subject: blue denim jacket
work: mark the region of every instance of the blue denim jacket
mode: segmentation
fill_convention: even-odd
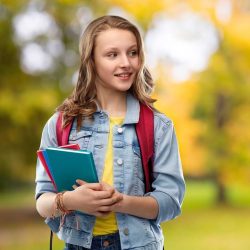
[[[177,142],[175,133],[172,121],[163,114],[154,111],[154,135],[155,139],[154,146],[155,156],[154,154],[152,192],[145,193],[144,178],[139,145],[135,129],[135,125],[139,119],[139,112],[140,108],[138,100],[134,98],[131,94],[127,94],[127,111],[124,122],[119,130],[116,125],[113,130],[114,173],[114,186],[119,192],[135,196],[151,196],[155,198],[159,206],[159,212],[156,220],[150,220],[126,214],[116,213],[117,222],[120,234],[121,244],[122,249],[162,249],[163,243],[163,235],[160,226],[161,222],[173,219],[180,214],[185,190],[185,186]],[[69,143],[78,143],[82,149],[87,149],[92,151],[98,174],[100,180],[102,175],[109,130],[109,117],[104,111],[98,110],[94,115],[94,120],[84,120],[81,130],[77,131],[75,121],[73,124],[69,139]],[[86,248],[91,248],[92,232],[95,222],[95,217],[75,211],[66,216],[63,226],[59,228],[60,218],[47,218],[45,222],[49,225],[52,230],[57,233],[58,237],[68,243],[85,247]],[[58,114],[56,113],[49,120],[45,126],[42,134],[41,145],[41,149],[51,146],[57,146],[56,131],[56,122]],[[39,160],[37,164],[36,181],[36,199],[44,192],[55,192],[53,186]]]

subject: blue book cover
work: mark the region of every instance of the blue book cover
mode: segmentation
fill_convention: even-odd
[[[73,185],[76,184],[75,180],[80,179],[90,183],[94,183],[98,182],[98,178],[94,161],[93,156],[91,152],[86,150],[74,150],[62,148],[48,148],[44,151],[44,155],[48,166],[57,188],[58,193],[59,192],[67,190],[73,190]]]

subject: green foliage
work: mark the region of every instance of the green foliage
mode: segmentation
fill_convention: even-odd
[[[250,134],[248,113],[250,113],[250,77],[249,73],[250,63],[250,50],[248,26],[248,19],[242,19],[239,15],[230,25],[222,27],[222,41],[220,49],[213,58],[207,70],[200,75],[197,81],[193,80],[200,90],[198,98],[195,96],[197,91],[188,90],[190,85],[174,87],[171,94],[160,90],[162,103],[169,109],[169,113],[179,119],[175,119],[182,147],[186,151],[184,162],[189,162],[190,172],[195,174],[204,172],[215,177],[216,181],[225,187],[230,181],[248,183],[250,174],[249,165],[250,160],[249,147]],[[57,60],[55,70],[38,75],[29,75],[23,72],[20,67],[21,46],[14,42],[14,31],[12,21],[15,16],[27,8],[29,1],[22,0],[20,1],[2,1],[0,5],[0,133],[1,142],[0,147],[1,152],[0,157],[1,166],[0,171],[0,190],[7,187],[9,182],[16,183],[30,178],[34,179],[35,171],[36,153],[39,143],[43,126],[54,110],[72,89],[71,78],[78,67],[79,57],[72,66],[66,66],[61,57]],[[57,0],[44,2],[44,9],[53,16],[58,27],[65,47],[65,51],[74,51],[78,56],[78,45],[79,35],[75,29],[77,11],[79,7],[90,7],[93,17],[106,14],[110,7],[115,6],[120,7],[133,14],[140,25],[146,29],[155,14],[165,8],[176,5],[175,1],[164,2],[159,0],[153,7],[152,0],[140,2],[114,0],[102,1]],[[202,131],[197,140],[198,147],[203,149],[202,154],[196,157],[190,144],[195,140],[197,131]],[[171,100],[176,97],[175,92],[178,88],[179,98],[186,100],[185,108],[173,101],[171,106],[165,99]],[[197,9],[201,8],[202,4],[195,1],[186,1]],[[198,100],[190,119],[190,110],[194,99]],[[38,41],[44,41],[45,37],[37,37]],[[199,121],[194,123],[192,117]],[[191,169],[192,162],[195,167]],[[166,87],[162,84],[162,90]]]
[[[0,190],[8,188],[10,181],[15,185],[34,178],[35,174],[36,155],[36,151],[39,147],[42,129],[48,119],[53,113],[55,109],[60,103],[72,90],[72,75],[77,69],[79,65],[66,66],[60,57],[56,62],[56,66],[54,71],[35,75],[28,75],[21,70],[20,63],[22,44],[15,43],[13,23],[13,18],[28,7],[29,1],[4,1],[0,6],[0,93],[0,136],[1,140],[0,149],[1,152],[0,157],[1,166],[0,171]],[[53,2],[45,1],[44,9],[52,15],[60,31],[62,40],[65,47],[65,51],[74,51],[78,55],[78,48],[79,36],[72,25],[76,17],[78,7],[85,7],[89,6],[94,8],[96,14],[104,14],[110,5],[101,1],[66,1],[58,0]],[[47,37],[41,36],[35,40],[39,42],[44,42]]]
[[[56,93],[53,91],[41,88],[42,89],[31,89],[17,93],[6,90],[2,91],[0,95],[0,122],[1,124],[0,135],[2,142],[0,147],[1,153],[0,160],[2,164],[0,171],[1,178],[0,181],[0,188],[8,187],[11,179],[13,184],[24,180],[29,176],[34,174],[34,165],[36,157],[36,150],[39,146],[39,142],[42,129],[48,117],[53,111],[56,104]]]
[[[245,119],[247,114],[250,113],[250,101],[249,97],[250,91],[249,77],[246,73],[245,68],[250,66],[250,62],[249,58],[250,52],[249,47],[242,47],[242,43],[236,40],[227,39],[225,36],[220,49],[211,62],[209,68],[201,76],[199,80],[199,88],[200,86],[199,97],[196,106],[193,112],[193,117],[200,120],[204,125],[204,129],[199,139],[199,144],[206,148],[206,164],[207,172],[215,176],[215,180],[222,189],[230,182],[243,182],[247,183],[249,168],[250,157],[249,152],[249,144],[250,134],[247,129],[250,124],[249,119]],[[234,178],[238,169],[246,169],[241,174]]]
[[[30,76],[21,71],[20,66],[20,48],[14,43],[13,36],[12,17],[18,10],[13,7],[10,11],[6,10],[4,18],[0,22],[0,57],[1,61],[0,68],[0,136],[1,140],[0,149],[0,160],[1,164],[0,173],[0,190],[9,187],[10,183],[14,186],[30,177],[34,178],[34,168],[36,160],[36,150],[39,146],[39,144],[42,128],[48,118],[53,112],[55,108],[59,103],[60,97],[60,93],[55,83],[47,76]]]

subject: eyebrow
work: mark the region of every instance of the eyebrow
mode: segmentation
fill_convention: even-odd
[[[115,50],[119,50],[118,49],[117,47],[108,47],[110,48],[105,49],[105,51]],[[137,48],[138,47],[137,44],[135,44],[131,45],[129,48],[128,46],[128,50],[133,48],[136,47]]]

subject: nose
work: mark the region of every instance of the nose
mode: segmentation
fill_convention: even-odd
[[[129,67],[130,65],[130,61],[127,55],[125,54],[126,55],[121,55],[120,64],[121,67]]]

